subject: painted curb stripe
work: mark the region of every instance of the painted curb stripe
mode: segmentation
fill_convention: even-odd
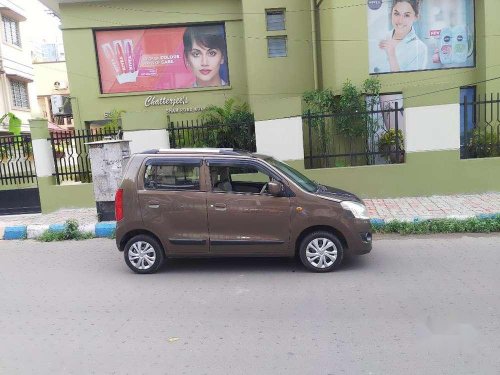
[[[49,230],[53,232],[63,232],[65,229],[65,224],[52,224],[50,225],[49,226]]]
[[[56,232],[61,232],[65,229],[65,224],[53,224],[51,225],[43,225],[13,226],[0,228],[0,238],[4,240],[34,239],[40,236],[46,229]],[[89,232],[100,238],[107,238],[111,237],[116,229],[116,221],[111,221],[109,222],[91,223],[83,224],[78,228],[83,232]],[[500,211],[499,213],[485,214],[479,214],[475,216],[459,217],[451,215],[445,218],[452,219],[450,218],[464,219],[468,218],[489,219],[494,219],[500,216]],[[371,218],[370,221],[372,225],[383,225],[397,219],[391,219]],[[415,218],[398,219],[399,221],[416,222],[435,219],[437,218],[425,218],[413,217]]]
[[[4,231],[3,240],[8,240],[25,239],[27,235],[27,226],[13,226],[9,227],[6,227]]]
[[[476,216],[477,218],[482,219],[494,219],[498,217],[500,217],[500,213],[494,213],[492,214],[480,214]]]
[[[116,228],[116,223],[117,222],[114,221],[110,222],[101,222],[96,224],[95,227],[95,236],[99,238],[110,237],[112,236]]]
[[[49,225],[28,225],[27,228],[27,239],[35,239],[41,236],[45,231],[49,229]]]

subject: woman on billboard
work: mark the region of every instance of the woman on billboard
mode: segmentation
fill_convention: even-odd
[[[379,48],[385,51],[390,72],[408,71],[425,70],[427,66],[427,47],[418,37],[415,32],[413,25],[418,19],[420,10],[420,0],[393,0],[391,10],[391,20],[393,28],[387,39],[380,41]]]
[[[193,26],[187,27],[183,35],[184,51],[184,56],[186,65],[193,73],[195,77],[195,82],[192,87],[203,87],[224,86],[228,85],[227,79],[223,80],[221,69],[227,60],[226,43],[222,27],[218,25],[211,26]]]

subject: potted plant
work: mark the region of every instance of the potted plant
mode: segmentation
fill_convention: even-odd
[[[384,157],[392,163],[400,163],[404,162],[404,140],[402,131],[399,129],[397,133],[397,148],[396,145],[396,133],[395,129],[390,129],[382,135],[379,140],[378,145],[378,149],[382,157]],[[397,150],[400,150],[399,155],[397,155]]]
[[[7,163],[9,159],[9,153],[6,145],[0,145],[0,159],[2,163]]]
[[[23,152],[26,159],[26,160],[33,161],[33,151],[32,144],[30,140],[26,140],[23,144]]]
[[[63,146],[59,145],[60,144],[55,144],[54,147],[55,153],[55,157],[59,159],[62,158],[64,158],[65,154],[65,152]]]

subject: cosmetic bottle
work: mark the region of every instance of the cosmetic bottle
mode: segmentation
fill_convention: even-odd
[[[453,37],[452,30],[446,27],[441,30],[440,39],[440,45],[439,52],[440,62],[443,64],[451,64],[453,61],[452,52],[453,54],[453,46],[452,41]]]
[[[452,28],[453,41],[452,45],[453,47],[452,58],[452,62],[456,64],[462,64],[466,62],[469,55],[469,43],[467,29],[464,25],[458,25]]]

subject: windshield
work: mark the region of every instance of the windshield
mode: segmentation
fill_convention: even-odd
[[[264,160],[276,168],[285,175],[298,185],[305,190],[309,192],[316,192],[318,189],[318,185],[313,181],[296,170],[290,166],[271,157]]]

